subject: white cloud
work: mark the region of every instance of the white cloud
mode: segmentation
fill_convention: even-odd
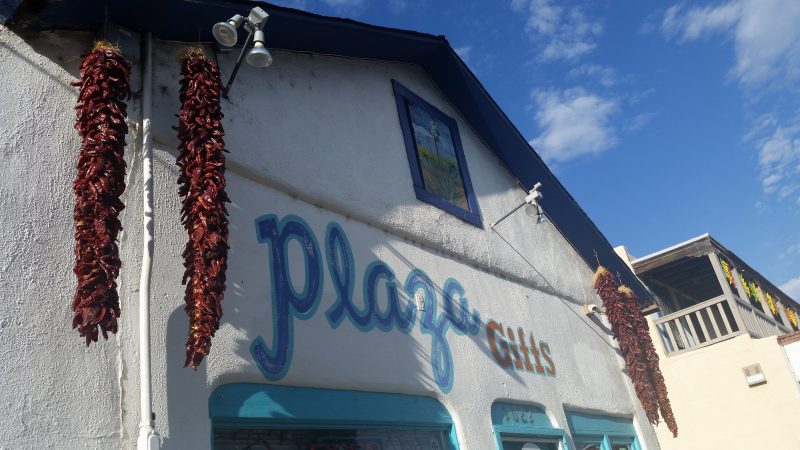
[[[779,287],[781,290],[795,300],[800,300],[800,275],[798,277],[791,279]]]
[[[695,7],[683,13],[683,5],[676,5],[671,7],[666,11],[662,24],[662,31],[671,36],[680,35],[680,39],[685,41],[692,40],[711,33],[729,29],[739,21],[741,14],[741,9],[738,1],[733,1],[729,3],[713,7]]]
[[[364,2],[364,0],[322,0],[326,5],[333,7],[356,7],[361,6]]]
[[[472,45],[465,45],[467,46],[463,46],[455,48],[454,50],[458,55],[464,62],[468,62],[472,48]]]
[[[634,132],[640,130],[650,123],[654,119],[657,114],[655,113],[649,112],[647,113],[641,113],[636,115],[627,123],[623,127],[624,131],[629,132]]]
[[[512,0],[511,3],[511,7],[513,11],[518,12],[522,10],[527,6],[528,0]]]
[[[537,110],[535,119],[543,133],[529,142],[547,162],[564,162],[584,155],[601,153],[617,144],[616,132],[611,124],[611,117],[618,109],[618,102],[613,99],[604,98],[587,92],[580,87],[563,91],[540,91],[534,93],[534,100]]]
[[[524,12],[528,14],[526,25],[526,31],[540,48],[539,58],[544,61],[567,60],[575,59],[594,50],[596,46],[595,39],[603,33],[601,22],[590,20],[580,7],[574,6],[569,8],[555,4],[554,0],[512,0],[511,7],[515,12]]]
[[[722,33],[733,39],[736,59],[730,73],[743,85],[749,87],[756,87],[768,82],[779,81],[789,82],[800,77],[800,2],[780,0],[731,0],[726,3],[711,7],[694,7],[687,9],[680,5],[672,6],[665,12],[661,25],[662,31],[669,37],[676,37],[681,41],[689,41],[715,33]]]
[[[758,159],[763,191],[769,194],[774,193],[781,199],[788,197],[800,186],[800,180],[796,179],[800,171],[800,139],[797,135],[800,130],[791,128],[787,129],[779,126],[775,128],[773,133],[758,144]]]
[[[796,85],[800,78],[800,2],[779,0],[728,0],[715,6],[686,7],[682,4],[670,7],[665,13],[660,26],[665,36],[686,42],[717,34],[731,40],[736,58],[728,75],[738,81],[746,93],[755,94],[756,98],[766,92],[778,92],[787,102],[796,102]],[[800,117],[782,117],[773,113],[766,113],[754,120],[752,129],[744,137],[744,141],[753,144],[757,151],[761,185],[764,192],[781,200],[795,197],[800,185]]]
[[[393,14],[398,14],[406,10],[408,6],[408,0],[389,0],[389,5],[390,9]]]
[[[586,77],[595,80],[605,87],[612,87],[618,82],[618,78],[616,72],[613,68],[596,64],[584,64],[570,70],[567,75],[573,78],[580,77]]]

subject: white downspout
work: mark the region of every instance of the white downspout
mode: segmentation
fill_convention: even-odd
[[[154,249],[153,216],[153,184],[152,161],[153,147],[151,127],[152,109],[152,35],[148,32],[144,39],[142,104],[143,188],[143,243],[142,264],[139,289],[139,344],[140,366],[140,402],[141,416],[136,450],[158,450],[160,446],[160,437],[155,429],[152,411],[151,368],[150,357],[150,294],[152,259]]]

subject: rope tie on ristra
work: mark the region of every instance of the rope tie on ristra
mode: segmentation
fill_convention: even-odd
[[[195,369],[210,352],[211,340],[219,326],[222,315],[222,302],[225,290],[228,244],[228,221],[225,203],[230,201],[226,193],[224,144],[220,98],[222,87],[217,66],[198,48],[192,48],[183,53],[182,76],[180,94],[181,107],[179,116],[178,137],[180,141],[179,153],[176,162],[180,170],[178,181],[179,193],[183,200],[181,214],[182,222],[188,233],[189,239],[183,252],[185,272],[182,281],[186,285],[185,296],[185,310],[189,317],[189,331],[187,340],[185,365]]]
[[[86,345],[97,341],[100,331],[106,340],[109,332],[116,333],[118,328],[117,320],[121,313],[116,281],[121,265],[118,247],[116,241],[122,226],[118,216],[124,205],[120,198],[125,189],[126,164],[124,160],[125,139],[128,129],[126,122],[126,101],[130,96],[129,80],[131,65],[124,57],[119,48],[105,41],[96,43],[92,51],[84,56],[79,68],[81,78],[70,85],[79,87],[75,125],[81,141],[73,187],[75,203],[73,212],[76,262],[73,270],[78,280],[72,306],[74,312],[72,325],[86,341]]]
[[[601,298],[614,337],[617,341],[626,365],[628,375],[631,379],[637,395],[650,423],[656,426],[659,422],[659,412],[673,436],[677,437],[678,429],[667,394],[667,389],[659,365],[659,359],[649,333],[647,321],[641,312],[635,292],[626,286],[620,284],[619,279],[599,265],[594,277],[594,287]]]

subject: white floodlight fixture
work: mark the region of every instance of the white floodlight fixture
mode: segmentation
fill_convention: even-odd
[[[231,47],[237,43],[238,37],[237,28],[241,26],[244,21],[244,16],[237,14],[224,22],[219,22],[214,25],[212,29],[212,33],[214,37],[222,46]]]
[[[264,32],[259,29],[254,34],[254,46],[247,55],[246,58],[247,63],[255,67],[268,67],[272,62],[272,57],[270,53],[266,48],[264,44]]]
[[[530,217],[541,217],[543,213],[541,206],[539,203],[543,197],[543,195],[539,190],[542,184],[537,182],[525,198],[525,213]]]
[[[247,52],[246,60],[249,64],[256,67],[268,67],[272,62],[272,57],[265,45],[263,28],[270,15],[260,7],[253,7],[246,18],[237,14],[226,22],[219,22],[213,26],[212,32],[216,40],[223,46],[232,47],[238,42],[237,28],[243,24],[248,36],[237,59],[236,63],[222,93],[223,97],[227,98],[229,91],[241,64]],[[248,46],[252,37],[254,37],[254,47],[247,53]]]
[[[245,25],[245,29],[251,33],[262,29],[270,15],[260,7],[255,7],[251,9],[249,14]]]
[[[543,197],[543,195],[540,191],[542,184],[538,181],[529,192],[522,203],[507,213],[495,222],[490,224],[489,227],[493,228],[521,208],[525,206],[525,214],[531,217],[536,217],[539,222],[543,216],[543,211],[539,203]]]

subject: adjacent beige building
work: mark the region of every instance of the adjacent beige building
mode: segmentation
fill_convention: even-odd
[[[707,234],[638,259],[631,257],[623,247],[618,247],[617,252],[658,297],[657,302],[644,310],[649,313],[651,334],[659,354],[673,409],[679,425],[679,436],[674,439],[663,424],[656,429],[661,446],[664,450],[741,449],[800,450],[800,387],[797,374],[800,361],[800,334],[797,320],[798,304],[738,257]]]

